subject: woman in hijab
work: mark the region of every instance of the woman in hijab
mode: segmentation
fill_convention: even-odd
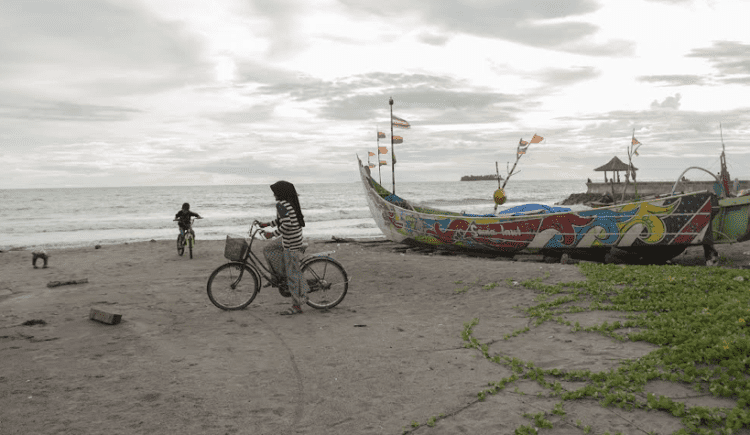
[[[285,181],[279,181],[270,186],[274,194],[276,201],[277,218],[269,223],[261,223],[261,227],[273,226],[277,228],[272,232],[265,233],[267,239],[280,236],[266,246],[263,252],[278,280],[275,286],[279,286],[282,280],[286,280],[287,287],[293,301],[292,307],[279,314],[285,315],[302,314],[302,305],[307,303],[307,284],[303,278],[300,269],[301,250],[303,238],[302,229],[305,225],[296,190],[293,184]]]

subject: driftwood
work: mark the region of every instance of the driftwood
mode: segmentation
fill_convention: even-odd
[[[83,278],[85,279],[66,281],[52,281],[47,284],[47,287],[56,287],[64,285],[68,285],[79,284],[88,283],[88,278]]]

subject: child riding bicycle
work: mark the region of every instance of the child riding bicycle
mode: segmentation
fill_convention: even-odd
[[[180,230],[180,234],[184,235],[186,231],[190,231],[192,235],[195,241],[195,234],[193,230],[192,230],[190,218],[195,217],[199,219],[203,219],[200,215],[191,211],[190,210],[190,206],[187,202],[182,205],[182,209],[176,213],[175,218],[178,222]]]

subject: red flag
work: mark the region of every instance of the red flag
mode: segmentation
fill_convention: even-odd
[[[405,120],[395,116],[392,116],[392,125],[395,127],[407,129],[411,128],[409,122]]]
[[[371,156],[375,156],[375,153],[373,152],[368,152],[368,155]]]
[[[378,131],[377,133],[377,137],[378,139],[382,138],[386,138],[386,136],[384,132],[382,132]]]
[[[387,154],[388,151],[386,147],[382,147],[382,146],[378,148],[379,150],[379,154]]]
[[[530,141],[530,143],[535,144],[533,143],[538,143],[544,140],[544,138],[535,134],[534,135]]]
[[[403,137],[399,136],[393,136],[393,144],[399,144],[403,143]]]

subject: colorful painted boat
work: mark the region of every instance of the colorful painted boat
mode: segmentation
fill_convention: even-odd
[[[521,253],[540,254],[555,258],[567,253],[574,258],[583,258],[602,261],[614,248],[638,261],[659,262],[668,260],[680,254],[689,246],[704,245],[713,252],[712,244],[738,242],[750,239],[750,223],[748,216],[750,197],[719,199],[714,192],[695,192],[580,211],[567,211],[541,206],[528,211],[487,215],[472,215],[423,207],[412,204],[386,190],[370,176],[368,167],[359,161],[359,169],[369,207],[374,220],[387,239],[397,242],[437,247],[456,250],[482,252],[500,256],[510,256]]]

